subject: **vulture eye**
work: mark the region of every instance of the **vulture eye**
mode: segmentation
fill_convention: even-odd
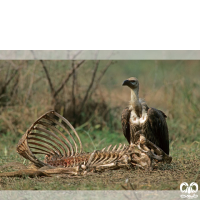
[[[134,83],[137,81],[133,80],[130,82]]]

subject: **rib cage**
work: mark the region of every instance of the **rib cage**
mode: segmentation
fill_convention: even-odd
[[[34,163],[39,167],[47,165],[48,164],[39,160],[35,155],[45,155],[46,157],[50,157],[58,159],[65,157],[77,156],[77,155],[82,153],[82,144],[80,139],[76,131],[70,123],[63,117],[54,111],[49,111],[36,120],[26,132],[25,134],[19,142],[17,146],[17,152],[24,157],[28,159]],[[68,136],[67,138],[66,133]]]

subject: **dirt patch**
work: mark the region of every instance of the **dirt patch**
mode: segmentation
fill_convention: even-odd
[[[0,180],[0,189],[3,190],[11,189],[20,190],[18,189],[25,190],[86,190],[113,190],[115,189],[120,190],[124,189],[149,190],[178,190],[182,182],[187,182],[189,183],[194,181],[198,184],[200,184],[200,163],[198,159],[190,161],[191,160],[178,160],[174,161],[170,164],[159,164],[155,169],[151,171],[147,171],[139,169],[122,169],[118,170],[106,171],[99,173],[90,173],[84,176],[70,176],[62,174],[49,177],[39,177],[31,178],[27,177],[17,178],[12,178],[2,177]]]

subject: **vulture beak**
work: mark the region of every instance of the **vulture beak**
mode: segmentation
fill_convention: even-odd
[[[129,84],[129,80],[125,80],[122,84],[122,86],[128,86]]]

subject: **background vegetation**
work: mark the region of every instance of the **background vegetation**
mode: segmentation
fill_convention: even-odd
[[[27,177],[23,179],[13,178],[0,178],[0,189],[122,189],[123,184],[130,189],[132,183],[135,189],[179,189],[180,183],[184,181],[188,182],[195,181],[200,184],[200,151],[199,147],[200,135],[200,108],[199,104],[200,100],[200,81],[199,77],[200,71],[200,61],[0,61],[0,166],[12,161],[19,161],[25,164],[29,164],[15,152],[15,148],[18,141],[32,123],[41,115],[50,109],[54,109],[58,112],[66,117],[76,128],[83,142],[85,151],[92,151],[95,149],[100,149],[110,144],[127,143],[122,133],[120,121],[120,115],[124,107],[127,106],[130,96],[129,88],[120,86],[127,77],[136,76],[140,82],[140,97],[145,99],[148,105],[163,110],[168,117],[167,120],[169,130],[170,142],[170,153],[174,159],[171,165],[162,165],[152,174],[148,172],[131,171],[127,172],[118,172],[118,180],[115,180],[114,172],[109,172],[109,174],[95,175],[96,181],[91,177],[83,177],[84,183],[77,179],[57,179],[39,178],[31,179]]]

